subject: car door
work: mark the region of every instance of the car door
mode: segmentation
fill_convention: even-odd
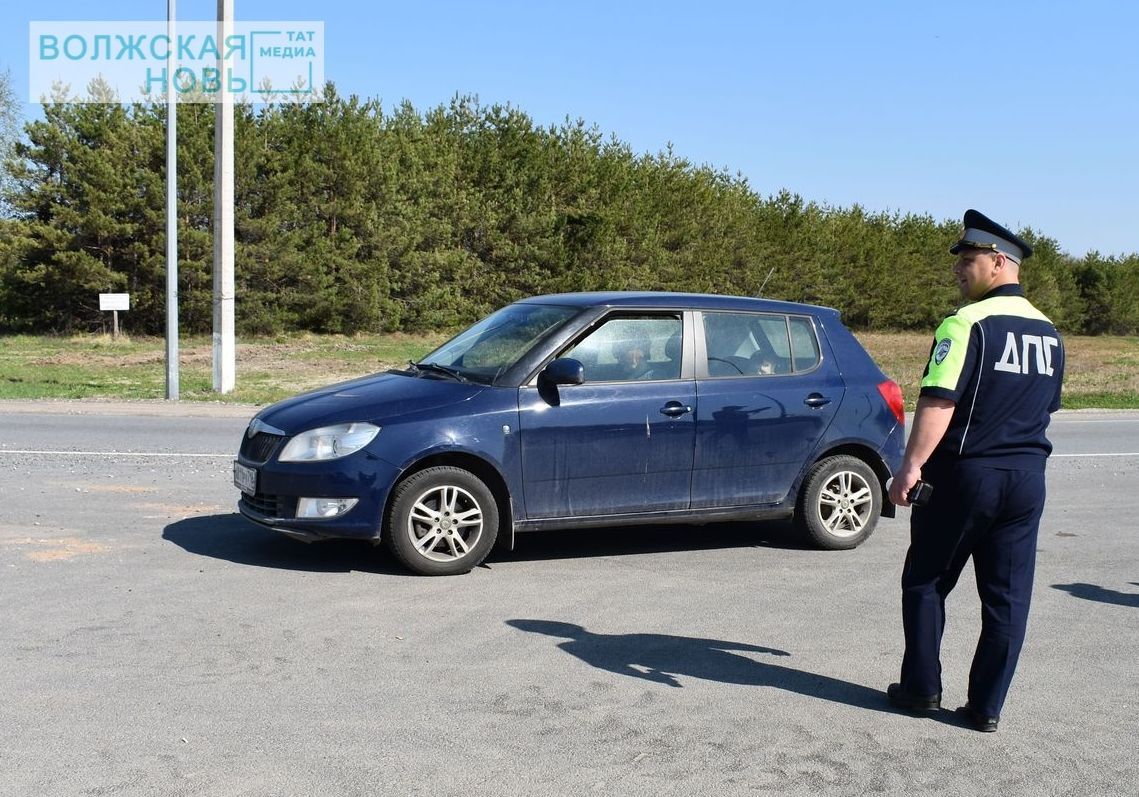
[[[581,517],[685,509],[689,506],[695,430],[696,389],[693,375],[691,334],[685,335],[684,313],[613,312],[557,354],[583,363],[584,383],[540,389],[537,383],[522,387],[519,396],[521,451],[526,516],[531,519]]]
[[[693,508],[754,505],[781,501],[831,423],[844,394],[844,383],[832,357],[823,357],[817,332],[810,316],[746,313],[703,313],[696,324],[697,380],[696,442],[693,475]]]

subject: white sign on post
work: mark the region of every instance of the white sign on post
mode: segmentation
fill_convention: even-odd
[[[113,337],[117,339],[119,333],[118,312],[129,310],[129,293],[99,293],[100,307],[100,311],[113,311]]]
[[[99,309],[102,311],[124,311],[129,310],[129,301],[130,295],[127,293],[101,293],[99,296],[100,305]]]

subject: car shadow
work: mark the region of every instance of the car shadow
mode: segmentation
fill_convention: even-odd
[[[513,552],[500,548],[491,554],[490,562],[557,560],[656,553],[763,547],[777,549],[802,550],[808,548],[789,519],[772,521],[729,522],[700,525],[650,525],[527,532],[516,534]]]
[[[677,525],[616,527],[570,530],[554,530],[517,534],[514,552],[501,547],[492,552],[483,566],[488,568],[496,563],[562,560],[658,553],[761,547],[776,549],[798,550],[807,549],[790,521],[730,522],[702,525]],[[341,572],[356,571],[405,576],[413,575],[392,558],[386,548],[363,541],[333,540],[307,544],[256,525],[235,512],[186,518],[164,527],[163,538],[194,554],[253,566],[316,572]]]
[[[1051,586],[1055,589],[1065,591],[1075,597],[1087,600],[1128,607],[1139,608],[1139,593],[1126,593],[1087,583],[1075,583],[1071,584],[1055,584]],[[1139,586],[1138,582],[1130,582],[1135,586]]]
[[[313,572],[342,572],[357,571],[396,576],[411,576],[384,550],[364,541],[336,540],[307,544],[260,527],[236,513],[191,517],[165,526],[162,537],[190,553],[250,566]]]

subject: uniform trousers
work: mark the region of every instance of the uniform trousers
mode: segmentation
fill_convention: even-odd
[[[901,685],[909,694],[926,696],[942,693],[940,647],[945,625],[945,600],[955,585],[967,561],[972,557],[982,610],[982,628],[969,675],[968,702],[977,713],[999,718],[1025,637],[1033,580],[1038,529],[1045,498],[1043,460],[1038,471],[997,468],[991,460],[949,459],[925,464],[922,477],[935,487],[930,503],[911,511],[911,541],[902,576],[902,607],[906,650],[901,667]]]

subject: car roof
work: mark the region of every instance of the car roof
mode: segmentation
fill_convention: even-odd
[[[815,313],[837,313],[833,308],[778,300],[713,294],[645,291],[610,291],[606,292],[583,292],[542,295],[519,300],[523,304],[545,304],[584,307],[602,306],[611,307],[748,311],[752,312]]]

